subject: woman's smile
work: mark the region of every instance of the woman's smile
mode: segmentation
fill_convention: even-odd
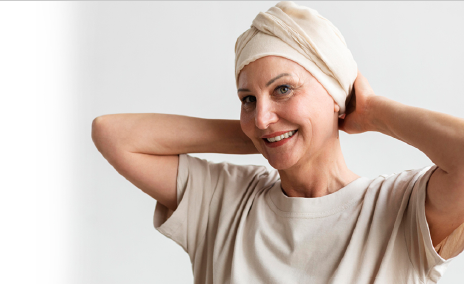
[[[293,130],[291,131],[284,131],[273,133],[272,134],[263,136],[262,139],[267,147],[273,148],[281,146],[288,142],[294,137],[297,132],[297,130]]]

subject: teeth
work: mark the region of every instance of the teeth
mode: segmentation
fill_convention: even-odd
[[[283,139],[291,137],[298,131],[296,130],[292,131],[290,131],[282,135],[271,138],[267,138],[267,141],[270,142],[277,142],[282,140]]]

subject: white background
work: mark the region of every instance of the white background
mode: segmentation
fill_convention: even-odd
[[[0,7],[0,111],[1,135],[0,238],[1,283],[93,284],[146,283],[191,283],[193,279],[188,255],[176,244],[156,231],[151,225],[155,201],[119,175],[97,150],[91,141],[91,123],[94,118],[102,114],[157,112],[212,118],[238,119],[240,103],[236,96],[234,76],[234,45],[237,37],[248,28],[258,12],[265,11],[278,2],[45,2],[31,3],[1,2]],[[376,93],[407,104],[464,117],[464,2],[341,2],[302,2],[333,22],[342,32],[362,74],[367,78]],[[432,163],[423,153],[404,143],[378,133],[351,135],[341,134],[342,145],[347,164],[357,174],[368,177],[422,167]],[[463,252],[450,265],[440,283],[463,283],[465,257]],[[196,156],[214,160],[268,165],[260,155],[238,156],[204,154]]]

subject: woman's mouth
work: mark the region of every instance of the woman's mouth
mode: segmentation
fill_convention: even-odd
[[[292,137],[296,134],[297,130],[293,130],[283,134],[275,136],[276,137],[267,138],[263,138],[263,139],[266,143],[267,146],[280,146],[284,144],[288,139]],[[281,140],[281,143],[277,143],[280,142]]]

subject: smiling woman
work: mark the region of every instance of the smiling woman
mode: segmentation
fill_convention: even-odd
[[[254,144],[257,149],[268,161],[272,167],[278,170],[289,169],[291,173],[299,167],[314,167],[318,165],[322,166],[330,161],[340,160],[339,165],[344,165],[343,157],[338,140],[338,114],[340,109],[338,105],[321,85],[311,74],[298,64],[288,59],[276,56],[266,56],[246,65],[239,75],[239,96],[242,102],[240,123],[243,131]],[[292,131],[292,137],[282,140],[281,135]],[[309,159],[313,160],[315,164],[308,164]],[[264,138],[274,138],[275,141],[269,141]],[[344,173],[343,169],[338,169],[338,173]]]
[[[463,171],[464,121],[454,116],[406,105],[376,94],[366,78],[361,74],[342,34],[331,22],[314,9],[289,2],[280,2],[266,12],[257,14],[250,28],[238,37],[235,48],[235,77],[241,108],[240,120],[206,119],[177,115],[150,113],[102,115],[92,122],[92,138],[98,150],[119,173],[157,201],[154,216],[154,227],[179,245],[189,254],[196,283],[437,283],[452,259],[463,251]],[[352,171],[345,161],[340,135],[376,131],[412,145],[423,153],[434,163],[417,169],[400,170],[394,174],[367,178]],[[272,168],[256,165],[239,165],[228,162],[216,163],[195,157],[190,153],[261,154]]]

